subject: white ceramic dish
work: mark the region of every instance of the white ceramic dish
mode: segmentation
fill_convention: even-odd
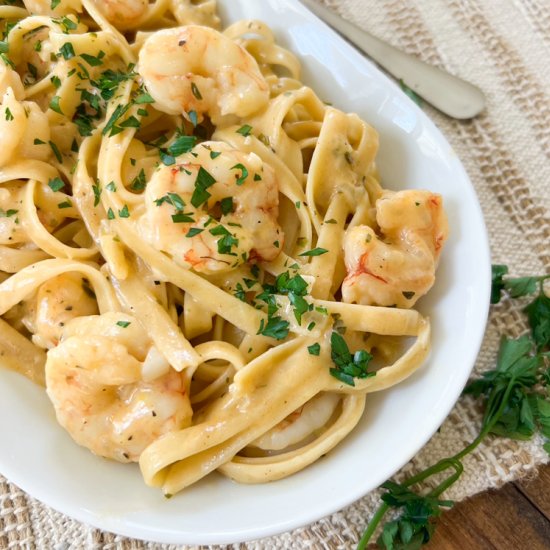
[[[369,398],[365,417],[353,434],[325,458],[299,474],[278,482],[255,486],[238,485],[214,474],[171,500],[165,500],[159,491],[144,486],[138,468],[105,461],[77,446],[57,424],[45,393],[16,374],[0,370],[0,472],[27,492],[56,509],[82,521],[115,533],[158,542],[198,544],[238,542],[280,533],[308,523],[340,509],[378,486],[414,456],[445,419],[458,397],[468,377],[481,343],[489,304],[490,265],[487,235],[476,195],[454,151],[425,114],[369,62],[294,0],[219,0],[225,23],[242,18],[258,18],[270,23],[279,41],[298,55],[304,64],[303,80],[317,91],[320,97],[345,110],[357,112],[379,130],[381,141],[379,164],[385,188],[428,188],[443,194],[452,232],[441,261],[436,287],[420,304],[420,309],[431,316],[433,323],[433,351],[427,364],[405,383]]]

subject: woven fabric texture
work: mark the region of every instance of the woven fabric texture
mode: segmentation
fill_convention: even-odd
[[[550,271],[550,100],[550,66],[550,3],[546,0],[319,0],[345,17],[409,53],[477,84],[487,94],[488,106],[485,114],[469,122],[452,121],[425,105],[425,110],[443,132],[461,159],[476,189],[489,230],[493,263],[506,263],[514,275],[539,274]],[[176,547],[136,541],[102,532],[72,520],[43,505],[0,477],[0,548],[59,549],[171,549]],[[540,439],[524,442],[490,439],[465,460],[465,473],[448,494],[450,498],[460,500],[491,487],[496,487],[530,473],[548,459]],[[230,547],[248,549],[353,548],[378,502],[379,493],[373,492],[347,508],[312,525],[279,536]],[[479,428],[481,415],[472,400],[462,398],[434,438],[399,475],[415,472],[457,451],[474,438]],[[484,342],[475,367],[477,373],[494,367],[500,334],[516,336],[527,331],[520,305],[505,302],[492,309]]]

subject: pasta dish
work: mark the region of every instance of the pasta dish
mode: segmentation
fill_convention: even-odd
[[[300,81],[301,64],[291,52],[279,46],[267,24],[253,20],[239,21],[222,30],[215,0],[28,0],[1,2],[0,11],[0,363],[45,387],[58,422],[77,443],[103,458],[139,463],[145,482],[171,496],[214,471],[242,483],[268,482],[296,473],[329,452],[352,431],[361,418],[368,394],[398,384],[422,365],[430,346],[430,321],[413,308],[434,284],[437,263],[448,232],[441,195],[421,190],[388,191],[382,188],[376,168],[378,132],[358,117],[326,103]]]

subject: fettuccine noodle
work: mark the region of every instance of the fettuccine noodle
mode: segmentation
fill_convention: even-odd
[[[27,0],[0,4],[0,363],[45,386],[59,421],[75,441],[98,455],[124,462],[139,461],[145,482],[171,495],[215,470],[242,483],[257,483],[279,479],[299,471],[333,449],[360,421],[368,393],[392,387],[419,368],[429,352],[430,322],[411,307],[431,288],[447,228],[441,197],[427,191],[388,191],[381,188],[375,163],[378,146],[377,131],[359,118],[324,103],[301,79],[298,58],[277,44],[269,27],[259,21],[239,21],[222,31],[215,0]]]

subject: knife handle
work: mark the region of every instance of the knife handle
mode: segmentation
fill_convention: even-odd
[[[469,119],[484,111],[486,101],[483,92],[476,86],[407,54],[349,22],[313,0],[300,0],[314,13],[337,31],[344,37],[374,60],[396,78],[401,80],[417,94],[440,111],[456,119]]]

